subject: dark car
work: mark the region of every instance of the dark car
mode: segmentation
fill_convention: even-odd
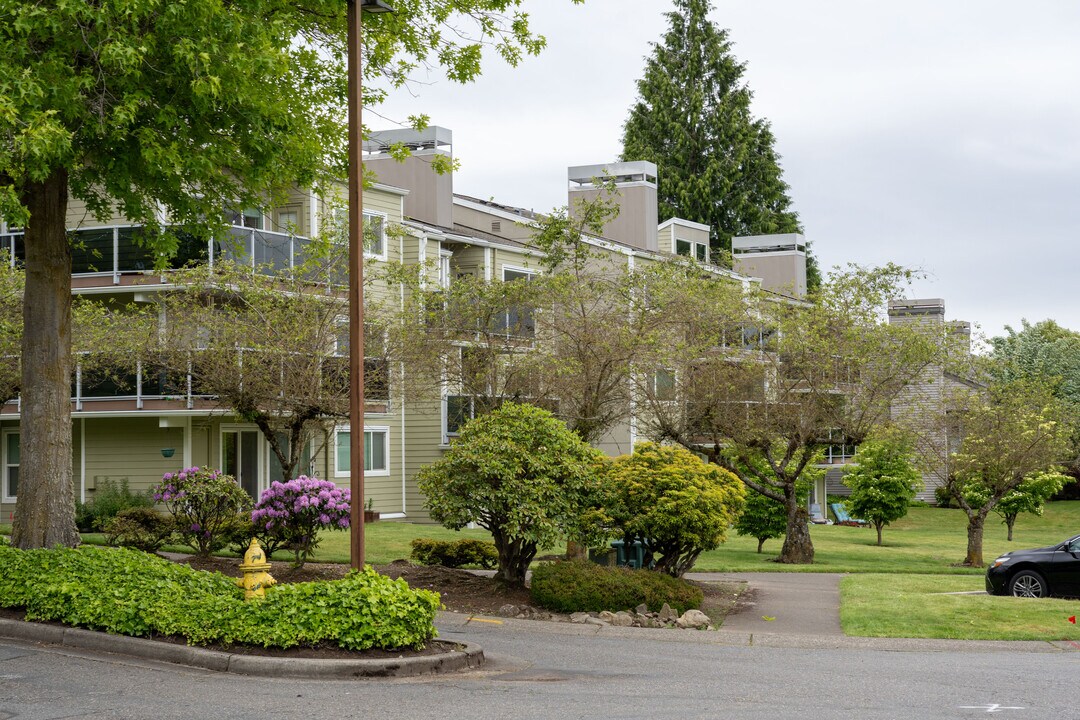
[[[987,569],[985,585],[988,593],[996,595],[1010,594],[1019,597],[1080,597],[1080,534],[1061,543],[1048,547],[1008,552],[997,558]]]

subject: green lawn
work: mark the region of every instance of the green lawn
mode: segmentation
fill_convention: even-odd
[[[756,540],[730,532],[727,542],[716,550],[701,554],[694,571],[744,572],[749,571],[791,572],[898,573],[982,575],[982,569],[954,567],[964,557],[966,545],[966,517],[961,511],[917,507],[911,509],[908,516],[885,528],[883,547],[876,547],[873,529],[836,526],[812,526],[811,533],[816,552],[816,563],[808,566],[781,565],[771,561],[781,548],[782,539],[767,541],[762,554],[756,554]],[[1043,517],[1024,515],[1017,521],[1014,542],[1006,542],[1006,528],[994,514],[988,519],[984,544],[984,557],[988,562],[1006,550],[1048,545],[1080,532],[1080,501],[1049,503]],[[461,537],[488,539],[490,534],[483,530],[449,531],[437,525],[421,525],[384,520],[366,525],[366,560],[377,565],[410,556],[410,539],[417,537],[448,539]],[[349,537],[346,531],[324,533],[321,547],[313,560],[319,562],[349,562]],[[100,534],[83,536],[89,543],[102,543]],[[562,549],[548,549],[540,553],[558,552]],[[0,533],[10,529],[0,525]]]
[[[1080,603],[1074,600],[1034,599],[989,596],[984,593],[976,595],[953,595],[944,593],[983,590],[983,579],[950,575],[860,574],[844,578],[841,583],[841,625],[846,635],[875,637],[935,638],[978,640],[1080,640],[1080,627],[1068,622],[1068,617],[1080,614]]]
[[[966,517],[961,510],[914,507],[906,517],[885,528],[883,538],[885,545],[877,548],[874,529],[839,526],[811,526],[811,534],[815,549],[815,564],[807,566],[780,565],[771,561],[779,552],[783,539],[768,540],[761,555],[756,554],[756,540],[731,533],[726,543],[716,550],[702,554],[695,566],[694,571],[744,572],[748,571],[807,572],[956,574],[983,575],[983,570],[952,566],[963,560],[966,549]],[[1044,516],[1022,515],[1016,523],[1013,543],[1006,540],[1006,528],[996,515],[988,517],[984,541],[984,557],[989,563],[999,554],[1009,550],[1050,545],[1080,532],[1080,501],[1048,503]]]

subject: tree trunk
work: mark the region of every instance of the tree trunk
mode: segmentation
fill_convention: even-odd
[[[30,184],[22,199],[30,213],[25,236],[25,261],[24,328],[22,346],[22,382],[20,406],[20,478],[12,536],[12,544],[23,549],[79,545],[80,539],[75,525],[72,462],[72,433],[70,407],[71,385],[71,254],[66,234],[67,172],[58,170],[43,182]]]
[[[567,539],[566,560],[586,559],[587,553],[587,546],[572,539]]]
[[[493,539],[496,545],[498,556],[498,568],[494,578],[510,585],[524,586],[529,565],[535,556],[537,548],[535,544],[518,540],[511,541],[503,537],[498,533],[493,533]]]
[[[778,562],[789,564],[812,564],[814,560],[814,550],[808,527],[809,518],[806,510],[800,504],[792,486],[790,493],[786,492],[785,505],[787,513],[787,521],[786,536]]]
[[[1018,515],[1012,514],[1014,515],[1006,515],[1007,533],[1007,540],[1011,542],[1013,539],[1013,535],[1014,525]]]
[[[882,539],[883,523],[875,523],[875,526],[877,534],[877,545],[880,546],[882,545]]]
[[[762,553],[764,542],[765,542],[767,538],[758,538],[758,542],[757,551],[758,554]]]
[[[967,550],[967,555],[963,564],[967,566],[976,567],[984,567],[982,544],[985,519],[985,513],[978,511],[973,514],[969,515],[969,522],[967,530],[968,539]]]

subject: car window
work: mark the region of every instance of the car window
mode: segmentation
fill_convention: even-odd
[[[1071,540],[1068,544],[1066,549],[1070,552],[1080,553],[1080,536]]]

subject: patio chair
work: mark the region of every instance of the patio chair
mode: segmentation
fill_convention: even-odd
[[[810,522],[814,524],[833,524],[823,514],[821,510],[821,506],[818,504],[810,504]]]
[[[832,503],[830,506],[839,523],[852,522],[862,525],[868,525],[867,521],[851,517],[844,506],[839,503]]]

